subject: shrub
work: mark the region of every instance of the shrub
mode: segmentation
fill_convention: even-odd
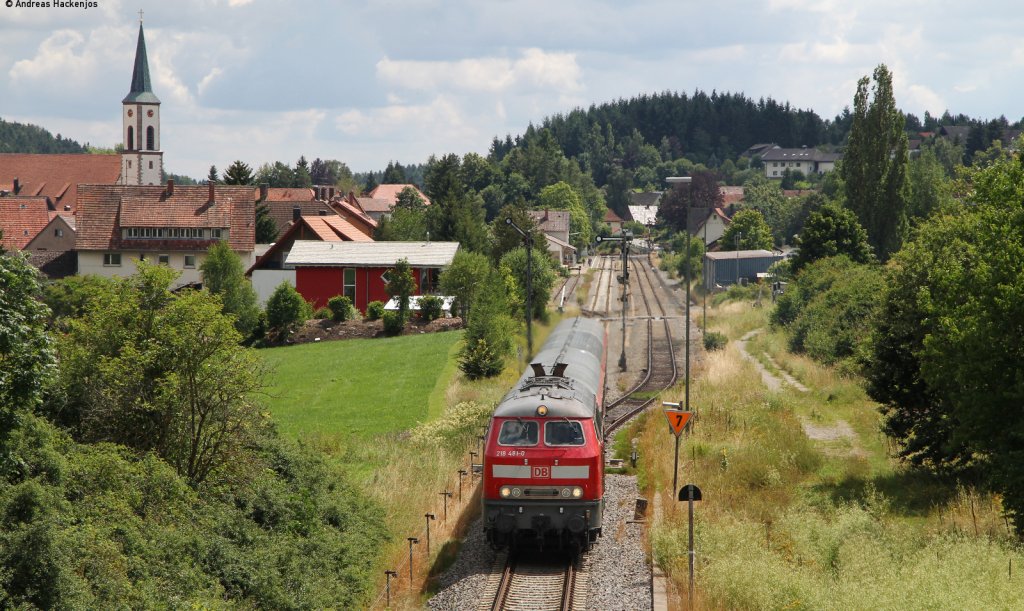
[[[395,336],[401,334],[405,326],[405,322],[399,312],[393,311],[385,311],[382,317],[385,336]]]
[[[331,317],[331,310],[327,307],[322,307],[313,312],[313,318],[319,320],[327,319]]]
[[[712,331],[705,334],[704,339],[704,346],[706,350],[713,351],[723,349],[728,341],[727,337],[721,333]]]
[[[384,303],[380,301],[373,301],[368,303],[366,313],[367,319],[373,321],[381,319],[384,313]]]
[[[296,289],[284,280],[275,290],[268,301],[266,308],[268,325],[274,329],[283,330],[302,323],[311,316],[311,307],[296,290]]]
[[[348,296],[338,295],[329,299],[328,304],[333,320],[339,322],[345,321],[352,318],[352,301]]]
[[[428,322],[439,318],[443,316],[443,298],[432,295],[427,295],[420,298],[419,303],[421,317]]]

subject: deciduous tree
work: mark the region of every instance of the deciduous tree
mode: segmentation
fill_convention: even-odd
[[[245,339],[251,334],[258,323],[260,313],[257,296],[249,281],[245,276],[245,269],[240,257],[230,247],[226,241],[220,241],[209,248],[206,258],[200,266],[204,288],[212,294],[220,297],[224,313],[233,317],[235,327]]]
[[[751,209],[745,209],[737,212],[721,238],[719,240],[723,250],[755,250],[759,249],[770,250],[773,244],[772,231],[759,211]]]
[[[799,250],[792,263],[792,271],[796,273],[813,261],[843,254],[855,263],[868,263],[874,259],[871,249],[867,242],[867,235],[852,212],[834,203],[829,203],[810,215],[800,235]]]

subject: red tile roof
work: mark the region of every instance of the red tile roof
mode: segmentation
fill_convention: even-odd
[[[738,203],[744,200],[745,194],[743,186],[723,186],[719,188],[723,197],[723,201],[722,205],[729,205]]]
[[[1,243],[5,249],[14,250],[21,250],[47,226],[51,217],[45,197],[0,196],[0,228],[3,234]]]
[[[371,198],[388,200],[392,206],[397,202],[397,198],[401,191],[408,187],[414,188],[427,205],[431,204],[430,200],[413,184],[380,184],[367,194]]]
[[[116,184],[120,178],[120,155],[68,154],[14,154],[0,153],[0,185],[5,189],[11,189],[15,178],[19,180],[20,189],[18,194],[28,194],[49,197],[55,210],[59,212],[75,212],[78,185],[83,183],[98,184]]]
[[[396,201],[382,198],[358,197],[357,201],[360,207],[366,212],[388,213],[395,205]]]
[[[316,199],[314,190],[311,188],[268,188],[267,202],[303,202],[312,201]],[[257,187],[255,197],[259,198],[259,190]]]
[[[377,226],[377,222],[367,215],[358,205],[354,205],[345,199],[333,202],[336,211],[349,221],[371,239]]]
[[[77,223],[78,227],[76,248],[80,250],[117,250],[129,247],[138,250],[190,250],[205,249],[217,240],[153,239],[121,239],[121,227],[229,228],[228,242],[233,250],[245,252],[254,250],[255,205],[253,188],[246,186],[216,185],[214,201],[210,202],[208,186],[175,186],[170,197],[165,186],[80,185],[79,191]]]
[[[262,269],[266,262],[283,258],[294,242],[299,239],[308,240],[315,238],[321,241],[338,242],[344,241],[367,242],[373,242],[374,240],[340,216],[303,216],[298,223],[293,223],[264,254],[259,257],[246,273],[251,274],[253,270]]]
[[[620,223],[624,222],[622,218],[618,215],[611,209],[607,207],[606,213],[603,220],[607,223]]]

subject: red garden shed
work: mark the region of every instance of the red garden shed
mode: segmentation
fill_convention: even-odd
[[[328,242],[296,240],[284,265],[296,269],[296,290],[317,309],[326,305],[328,300],[337,295],[349,296],[355,307],[365,314],[367,303],[374,301],[387,302],[386,286],[389,274],[396,262],[404,258],[408,260],[421,295],[435,292],[440,271],[450,265],[459,247],[458,242]]]

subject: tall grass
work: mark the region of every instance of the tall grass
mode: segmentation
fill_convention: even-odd
[[[885,438],[880,435],[878,408],[868,400],[858,380],[786,352],[784,338],[766,329],[749,345],[752,352],[770,354],[777,363],[811,388],[809,392],[766,390],[752,364],[742,358],[733,342],[723,351],[709,353],[691,388],[691,407],[698,412],[691,434],[683,440],[679,482],[699,484],[705,499],[696,506],[697,608],[726,609],[991,609],[1024,608],[1024,553],[1011,535],[998,498],[908,470],[890,458]],[[687,515],[666,490],[671,486],[674,442],[660,414],[647,417],[634,433],[640,440],[642,488],[662,496],[667,511],[652,530],[652,551],[685,599],[687,584]],[[710,310],[710,326],[735,338],[766,323],[765,309],[728,301]],[[803,432],[807,423],[853,432],[832,440],[812,440]],[[682,387],[664,394],[664,400],[681,400]]]

